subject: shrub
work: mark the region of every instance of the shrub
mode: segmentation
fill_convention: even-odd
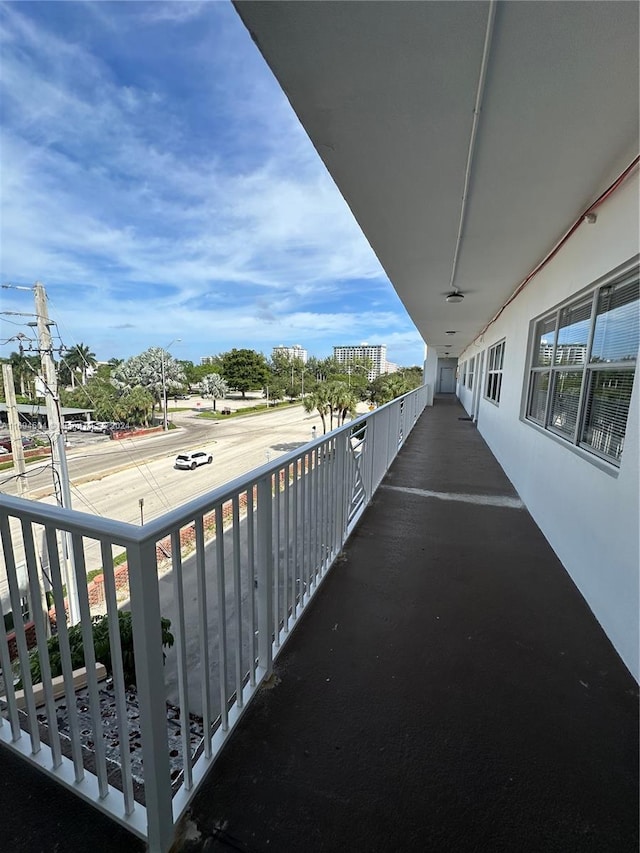
[[[135,662],[131,613],[127,611],[118,611],[123,668],[125,684],[136,684]],[[109,640],[109,615],[93,616],[92,623],[93,642],[96,661],[104,664],[110,676],[112,672],[111,646]],[[68,629],[72,668],[76,669],[85,666],[82,627],[78,624]],[[59,638],[58,633],[48,640],[47,646],[52,678],[62,674],[62,665]],[[42,682],[40,658],[37,649],[30,653],[30,670],[33,683]],[[170,648],[174,642],[174,638],[170,631],[171,621],[167,618],[161,616],[162,644],[163,648]]]

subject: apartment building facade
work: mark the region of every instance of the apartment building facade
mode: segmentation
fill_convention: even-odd
[[[272,357],[279,356],[284,356],[291,360],[300,360],[304,364],[306,364],[308,359],[308,351],[299,344],[289,346],[281,345],[272,348]]]
[[[333,346],[333,358],[341,364],[348,365],[360,361],[369,361],[371,364],[371,368],[368,373],[368,380],[372,381],[382,374],[387,372],[387,346],[383,344],[373,345],[366,343],[358,345]]]

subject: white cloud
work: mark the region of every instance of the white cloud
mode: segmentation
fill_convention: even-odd
[[[108,55],[55,35],[12,6],[0,6],[3,24],[3,71],[0,94],[6,107],[0,139],[2,162],[0,252],[3,279],[26,282],[43,280],[76,337],[113,350],[99,355],[132,354],[143,334],[153,335],[154,343],[182,328],[216,352],[234,345],[228,335],[236,334],[269,351],[275,337],[305,339],[329,350],[336,336],[358,338],[406,334],[411,325],[403,311],[388,311],[390,287],[373,253],[239,22],[219,4],[158,3],[150,4],[83,5],[106,41],[152,18],[154,33],[165,23],[223,14],[212,22],[227,34],[217,51],[194,44],[194,55],[201,56],[200,74],[211,80],[194,109],[213,116],[209,125],[170,94],[170,80],[150,71],[146,81],[116,74]],[[348,296],[366,280],[368,292],[349,305]],[[133,318],[136,334],[123,337]]]

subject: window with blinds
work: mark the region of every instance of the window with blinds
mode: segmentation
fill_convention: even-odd
[[[525,415],[527,419],[578,446],[619,465],[623,449],[640,336],[639,294],[640,290],[638,271],[636,267],[632,272],[550,313],[534,323]]]

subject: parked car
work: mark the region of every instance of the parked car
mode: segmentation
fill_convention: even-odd
[[[198,466],[212,463],[213,459],[212,455],[201,450],[180,454],[176,457],[175,466],[177,468],[194,470]]]
[[[0,437],[0,447],[4,448],[7,452],[11,453],[11,439],[8,437]],[[22,437],[21,442],[22,440],[23,449],[30,449],[36,446],[34,442],[31,438]]]

